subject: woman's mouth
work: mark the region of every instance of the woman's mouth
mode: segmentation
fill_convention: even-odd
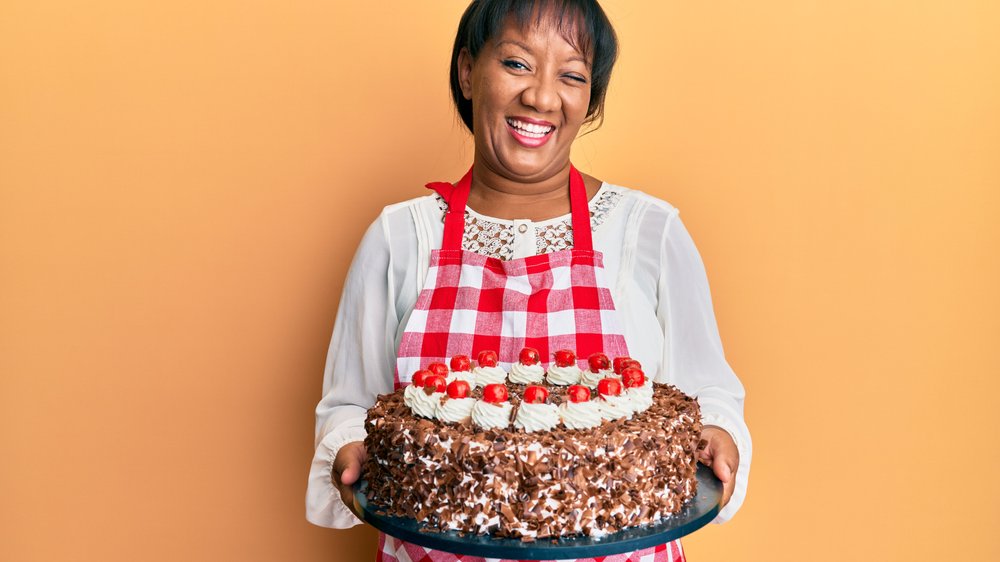
[[[550,123],[529,121],[517,118],[507,118],[506,123],[511,134],[519,143],[527,147],[534,148],[544,145],[551,137],[551,133],[557,128]]]

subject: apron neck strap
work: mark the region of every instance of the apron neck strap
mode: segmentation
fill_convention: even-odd
[[[449,209],[445,216],[442,250],[461,250],[465,225],[465,210],[471,186],[473,168],[468,171],[455,185],[445,182],[434,182],[426,184],[427,188],[435,191],[447,202]],[[571,217],[574,239],[574,250],[593,251],[590,215],[586,189],[581,175],[571,164],[569,185],[571,209]]]
[[[448,205],[448,209],[444,219],[444,232],[442,246],[442,250],[461,250],[464,235],[465,219],[465,209],[471,186],[473,167],[454,185],[446,182],[435,182],[426,184],[426,187],[435,191],[443,198]]]
[[[570,185],[571,217],[573,230],[574,244],[573,248],[576,250],[593,251],[589,204],[585,185],[581,175],[571,163],[570,168]]]

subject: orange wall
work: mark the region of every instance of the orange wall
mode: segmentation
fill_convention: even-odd
[[[427,180],[456,178],[471,161],[470,144],[449,107],[446,79],[450,41],[465,0],[367,2],[108,1],[95,3],[12,0],[0,13],[0,560],[34,560],[367,560],[375,538],[370,530],[328,531],[304,522],[303,499],[325,351],[347,265],[366,225],[384,204],[421,194]],[[686,542],[691,560],[840,560],[845,548],[858,560],[1000,560],[999,407],[1000,276],[996,211],[1000,204],[1000,7],[990,1],[703,2],[606,0],[624,46],[603,129],[578,142],[577,166],[610,181],[647,190],[678,205],[706,260],[727,353],[748,388],[747,416],[756,447],[749,499],[733,523],[699,532]]]

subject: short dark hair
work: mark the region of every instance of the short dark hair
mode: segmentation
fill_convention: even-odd
[[[451,59],[450,78],[451,93],[459,115],[469,131],[473,131],[473,110],[471,101],[464,98],[460,85],[457,65],[460,52],[465,48],[475,60],[486,43],[500,31],[508,17],[513,17],[516,24],[525,28],[533,13],[538,17],[536,21],[553,14],[558,15],[557,28],[571,44],[592,60],[591,69],[591,95],[585,124],[603,121],[605,98],[612,70],[618,55],[618,41],[612,25],[596,0],[473,0],[465,11],[458,26]],[[576,32],[576,38],[566,35],[572,30]]]

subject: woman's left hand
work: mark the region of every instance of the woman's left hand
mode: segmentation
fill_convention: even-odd
[[[739,465],[739,452],[733,439],[728,432],[718,426],[704,426],[702,432],[701,437],[707,441],[706,447],[699,452],[699,461],[711,467],[714,473],[723,483],[723,490],[722,505],[725,506],[729,502],[735,487],[736,475]]]

